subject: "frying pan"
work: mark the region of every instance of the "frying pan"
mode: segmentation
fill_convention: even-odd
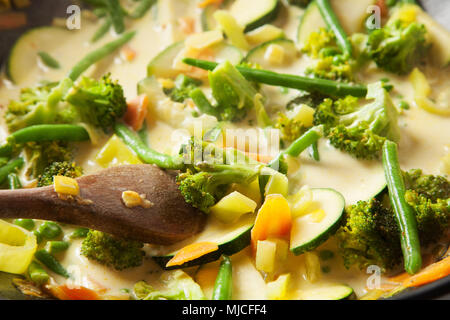
[[[23,10],[27,16],[27,25],[23,27],[11,30],[4,31],[0,31],[0,66],[5,62],[10,49],[18,37],[28,29],[44,25],[49,25],[54,17],[67,17],[66,10],[69,4],[76,2],[72,0],[33,0],[31,6]],[[439,299],[450,300],[450,276],[421,287],[407,290],[391,298],[395,300],[428,299]],[[436,0],[423,0],[419,2],[437,21],[450,30],[450,1]],[[12,284],[12,279],[17,278],[18,276],[0,272],[0,300],[8,299],[21,300],[34,298],[21,294]]]

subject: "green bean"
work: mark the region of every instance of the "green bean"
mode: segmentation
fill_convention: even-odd
[[[309,147],[310,157],[316,161],[320,161],[320,155],[318,149],[318,142],[316,141]]]
[[[288,155],[294,157],[298,157],[300,154],[302,152],[311,145],[318,141],[322,136],[321,132],[321,128],[317,127],[313,127],[306,132],[300,137],[295,140],[286,150],[282,152],[284,155]]]
[[[122,140],[127,145],[141,158],[141,160],[148,164],[154,164],[161,168],[166,169],[178,170],[184,168],[183,161],[182,157],[174,157],[164,154],[158,152],[146,146],[135,132],[128,128],[126,125],[117,123],[115,127],[115,132]]]
[[[401,245],[404,259],[404,268],[409,274],[413,274],[420,270],[422,262],[421,256],[420,243],[418,234],[416,218],[413,210],[408,204],[405,199],[405,193],[406,191],[398,158],[397,143],[390,141],[386,141],[383,146],[382,154],[382,158],[384,170],[388,188],[390,201],[395,213],[396,220],[400,230]]]
[[[119,0],[105,0],[104,3],[107,9],[113,26],[116,33],[121,34],[125,29],[124,18],[124,14],[121,6],[119,2]]]
[[[15,219],[13,222],[14,224],[19,226],[25,229],[30,231],[34,229],[35,225],[35,223],[33,219]]]
[[[48,241],[46,244],[45,249],[51,254],[56,254],[64,251],[67,250],[70,245],[70,243],[66,241]]]
[[[190,98],[191,98],[197,107],[202,113],[212,115],[218,117],[219,115],[216,108],[213,106],[211,104],[203,92],[200,88],[192,89],[189,93]]]
[[[31,281],[38,285],[42,285],[47,283],[49,280],[49,276],[48,274],[42,266],[42,265],[35,261],[32,261],[29,266],[28,269],[28,274]]]
[[[37,53],[40,58],[45,65],[53,69],[59,69],[60,67],[60,66],[59,62],[46,52],[41,51]]]
[[[45,221],[47,222],[44,222],[39,226],[38,231],[44,238],[49,239],[53,239],[58,237],[62,234],[62,230],[60,226],[54,222],[49,221]]]
[[[49,269],[57,274],[67,278],[69,277],[69,273],[67,271],[59,262],[56,258],[44,249],[39,249],[41,250],[36,251],[35,256],[37,260],[43,264]]]
[[[8,138],[19,144],[22,143],[32,142],[51,141],[82,141],[89,140],[89,135],[85,128],[81,126],[77,125],[63,124],[43,124],[41,125],[35,125],[24,128],[17,131],[11,134]]]
[[[21,189],[22,187],[20,180],[16,173],[10,173],[7,178],[8,178],[9,189],[13,190],[17,189]]]
[[[218,274],[215,283],[213,293],[212,300],[230,300],[232,297],[232,265],[231,260],[227,255],[222,255],[223,259],[221,262]]]
[[[96,31],[89,42],[94,43],[103,37],[109,30],[112,24],[110,19],[108,18],[106,18],[104,22]]]
[[[138,19],[143,17],[146,13],[156,2],[156,0],[141,0],[135,10],[130,13],[129,16],[134,19]]]
[[[352,56],[352,52],[353,50],[352,45],[349,40],[347,35],[341,25],[339,21],[330,4],[329,0],[316,0],[317,7],[318,7],[322,17],[328,27],[334,34],[336,38],[338,44],[345,56],[350,57]]]
[[[87,69],[92,65],[110,54],[128,42],[133,38],[136,33],[135,31],[131,31],[122,35],[116,39],[93,51],[89,53],[83,58],[69,71],[68,78],[74,81]]]
[[[341,97],[349,95],[357,97],[365,97],[367,93],[367,87],[364,85],[353,85],[349,84],[325,79],[311,78],[290,74],[284,74],[266,70],[237,66],[238,71],[248,80],[275,86],[279,86],[312,92],[318,92],[330,96],[334,96]],[[182,61],[186,64],[207,70],[213,70],[218,64],[214,62],[190,58],[184,58]]]
[[[87,228],[76,228],[69,236],[69,238],[72,239],[82,238],[86,237],[89,231],[89,229]]]
[[[138,135],[139,137],[148,148],[148,130],[147,123],[145,120],[144,122],[141,129],[138,131]]]
[[[15,159],[10,161],[5,165],[1,167],[0,168],[0,185],[4,183],[7,178],[9,174],[14,172],[18,169],[22,167],[24,163],[24,160],[21,158],[17,158]]]

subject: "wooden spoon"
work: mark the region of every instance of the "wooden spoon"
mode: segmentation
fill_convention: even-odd
[[[153,165],[124,165],[103,170],[97,173],[81,177],[77,179],[80,189],[80,198],[76,200],[64,200],[59,197],[52,186],[38,188],[0,191],[0,218],[32,218],[55,221],[81,226],[109,233],[122,238],[138,240],[146,243],[163,244],[171,244],[185,239],[201,231],[205,222],[205,215],[186,203],[179,190],[173,176]],[[122,199],[122,192],[129,190],[145,195],[152,205],[147,208],[140,206],[130,208],[126,207]]]

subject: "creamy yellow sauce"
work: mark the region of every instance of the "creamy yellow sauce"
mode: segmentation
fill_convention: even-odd
[[[185,37],[178,24],[179,18],[192,17],[196,19],[196,31],[200,31],[200,11],[195,5],[195,1],[170,1],[169,9],[155,14],[152,9],[144,18],[129,23],[126,28],[138,30],[137,35],[127,45],[138,53],[133,61],[127,62],[117,53],[88,70],[85,75],[96,77],[110,71],[123,87],[127,98],[131,98],[137,95],[136,82],[146,77],[146,66],[151,59],[168,45]],[[321,162],[312,161],[306,151],[297,159],[290,159],[289,179],[291,192],[295,192],[303,185],[334,188],[342,193],[348,205],[376,194],[384,183],[383,171],[379,161],[359,161],[331,147],[325,140],[320,140],[319,147]],[[417,107],[413,100],[413,90],[407,78],[388,75],[395,87],[394,99],[401,95],[412,107],[400,115],[402,137],[400,144],[400,160],[403,169],[422,168],[426,173],[441,174],[440,161],[449,152],[450,136],[450,118],[433,115]],[[90,260],[80,255],[80,239],[72,242],[68,251],[57,256],[72,275],[70,281],[100,291],[106,296],[117,298],[128,298],[122,289],[131,289],[138,280],[145,280],[157,288],[162,270],[148,256],[142,266],[118,272]],[[47,49],[62,65],[60,71],[44,68],[36,62],[32,63],[26,78],[19,86],[15,86],[4,77],[0,83],[0,105],[6,106],[10,100],[18,97],[20,87],[31,86],[41,80],[59,80],[65,75],[75,61],[91,50],[113,39],[115,35],[111,33],[94,45],[88,43],[98,26],[98,22],[83,19],[81,31],[65,31],[68,36],[55,42]],[[202,121],[205,129],[216,125],[216,118],[203,115],[199,120],[192,117],[189,107],[162,99],[152,106],[153,110],[150,114],[154,116],[148,128],[150,146],[159,151],[172,154],[177,152],[182,141],[194,133],[195,121]],[[323,275],[321,280],[312,284],[306,279],[304,257],[290,254],[284,269],[292,274],[292,288],[290,298],[297,299],[297,290],[334,283],[348,284],[354,289],[357,296],[361,296],[367,292],[366,284],[369,274],[355,269],[345,270],[338,255],[329,263],[332,272]],[[254,260],[249,250],[244,250],[233,257],[234,299],[266,299],[264,278],[254,267]],[[80,143],[75,161],[84,168],[85,175],[102,169],[93,159],[109,137],[103,137],[94,147],[89,143]],[[268,97],[268,109],[284,106],[297,92],[291,89],[286,95],[274,87],[263,86],[262,92]],[[295,39],[301,10],[293,8],[275,23],[284,29],[288,38]],[[433,90],[440,92],[450,92],[450,73],[447,69],[430,71]],[[296,62],[284,67],[273,70],[292,73],[301,73],[308,64],[308,58],[300,57]],[[364,82],[376,81],[387,75],[375,70],[364,75]],[[4,141],[7,134],[6,126],[0,125],[0,141]],[[320,248],[335,248],[335,242],[331,239]],[[57,282],[61,284],[68,280],[52,274]],[[211,288],[204,285],[205,295],[210,295]],[[186,271],[194,276],[195,268]],[[217,269],[217,261],[210,266]],[[248,127],[248,123],[241,126]]]

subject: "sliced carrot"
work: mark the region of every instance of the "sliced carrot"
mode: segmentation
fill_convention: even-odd
[[[218,250],[218,246],[216,243],[208,242],[197,242],[199,243],[194,243],[185,247],[178,251],[172,259],[167,262],[166,267],[177,266],[193,260],[198,258],[202,256],[215,251]]]
[[[424,285],[440,279],[449,275],[450,275],[450,255],[448,257],[440,261],[434,263],[428,266],[422,270],[418,273],[412,276],[406,273],[401,274],[395,277],[389,278],[389,281],[394,283],[401,284],[405,287],[416,287]]]
[[[251,232],[251,243],[255,253],[256,251],[256,245],[258,240],[265,240],[270,237],[279,238],[287,238],[290,232],[292,223],[290,208],[286,199],[281,194],[269,194],[258,212],[254,226]]]
[[[450,275],[450,256],[437,262],[430,265],[418,273],[405,280],[403,283],[404,286],[409,287],[415,287],[424,285]]]
[[[19,28],[27,24],[27,21],[25,13],[21,12],[7,12],[5,13],[1,13],[0,16],[0,30]]]
[[[223,0],[204,0],[197,4],[197,6],[200,8],[204,8],[208,6],[209,5],[215,5],[220,6],[218,5],[222,4]]]
[[[124,121],[136,131],[140,130],[142,126],[148,112],[149,99],[146,94],[142,94],[127,102],[127,111],[124,117]]]
[[[61,300],[101,300],[97,292],[91,289],[81,286],[69,286],[65,284],[63,285],[53,285],[48,288],[53,295],[57,298]]]

